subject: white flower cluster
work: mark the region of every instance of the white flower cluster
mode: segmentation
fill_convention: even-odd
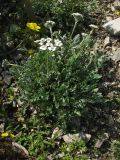
[[[62,47],[63,43],[58,39],[51,40],[53,39],[51,38],[42,38],[39,40],[34,41],[34,42],[39,44],[39,49],[41,50],[45,50],[54,51],[58,48]]]
[[[76,22],[77,22],[81,20],[83,20],[83,15],[79,13],[72,13],[72,15],[74,18]]]
[[[53,21],[49,21],[51,20],[47,21],[46,20],[45,27],[50,29],[51,28],[55,25],[55,22]]]

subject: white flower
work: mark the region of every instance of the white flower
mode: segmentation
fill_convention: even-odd
[[[54,40],[55,46],[60,47],[64,44],[59,40],[57,39]]]
[[[46,38],[47,43],[48,42],[51,42],[52,40],[52,39],[48,37],[49,38]]]
[[[82,19],[83,19],[83,15],[79,13],[72,13],[72,15],[77,23],[79,21]]]
[[[56,22],[52,21],[48,20],[50,21],[46,21],[46,23],[44,24],[46,28],[50,28],[49,29],[53,27],[55,24],[55,23]]]
[[[47,50],[47,46],[45,45],[43,45],[38,48],[41,50]]]
[[[82,17],[83,19],[83,15],[79,13],[73,13],[71,14],[75,17]]]
[[[34,42],[40,44],[38,45],[43,45],[45,43],[46,39],[44,38],[42,38],[39,40],[34,41]]]
[[[33,42],[38,43],[42,40],[37,40]]]
[[[55,51],[57,48],[62,46],[64,44],[58,39],[56,39],[52,40],[54,39],[47,37],[49,38],[42,38],[39,40],[34,41],[39,44],[39,48],[40,50],[44,50]]]
[[[56,49],[56,47],[52,45],[48,47],[48,50],[51,51],[55,51]]]
[[[50,46],[52,43],[52,39],[48,37],[47,39],[46,37],[46,46]]]
[[[46,39],[45,38],[41,38],[40,41],[41,43],[45,43],[46,41]]]
[[[49,45],[50,47],[52,43],[48,42],[46,44],[47,48]]]

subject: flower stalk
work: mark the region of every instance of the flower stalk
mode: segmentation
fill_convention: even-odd
[[[82,20],[83,20],[83,15],[79,13],[73,13],[72,15],[74,18],[75,22],[70,36],[72,38],[74,32],[76,28],[78,22]]]

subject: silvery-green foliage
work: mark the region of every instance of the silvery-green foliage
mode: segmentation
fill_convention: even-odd
[[[37,109],[37,113],[43,113],[45,117],[47,117],[55,121],[60,124],[63,124],[70,120],[72,116],[73,117],[81,114],[84,109],[85,108],[96,103],[102,103],[102,94],[99,92],[98,83],[101,77],[101,76],[98,72],[100,65],[98,68],[98,61],[99,59],[97,53],[91,55],[91,48],[93,43],[89,35],[79,43],[73,44],[74,40],[69,40],[64,42],[62,50],[58,51],[54,51],[54,56],[52,56],[53,52],[47,50],[43,51],[42,50],[35,54],[23,65],[21,65],[14,69],[16,74],[17,82],[21,91],[21,95],[31,104]]]

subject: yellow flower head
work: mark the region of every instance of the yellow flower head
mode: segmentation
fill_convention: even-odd
[[[116,11],[117,12],[113,13],[117,15],[120,16],[120,11]]]
[[[4,138],[9,137],[14,138],[15,137],[14,134],[6,132],[2,132],[4,133],[1,133],[1,137]]]
[[[27,54],[32,55],[33,54],[33,50],[31,49],[30,48],[27,52]]]
[[[15,135],[11,133],[10,132],[10,137],[13,138],[15,137]]]
[[[38,23],[29,23],[29,22],[25,25],[30,29],[36,31],[38,31],[42,28],[38,25],[36,24]]]
[[[9,136],[10,135],[6,132],[2,132],[4,133],[1,133],[1,137],[3,137],[4,138]]]

